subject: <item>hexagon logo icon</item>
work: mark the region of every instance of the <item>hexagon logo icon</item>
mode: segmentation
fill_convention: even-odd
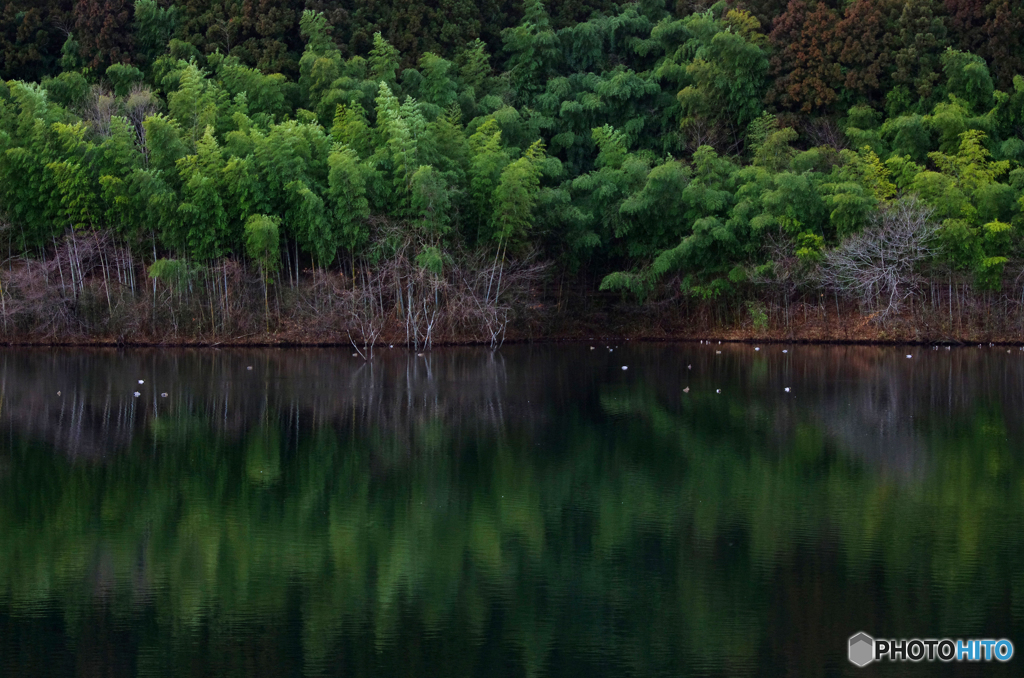
[[[859,667],[863,667],[873,661],[874,647],[874,639],[862,631],[849,638],[848,649],[848,657],[850,662]]]

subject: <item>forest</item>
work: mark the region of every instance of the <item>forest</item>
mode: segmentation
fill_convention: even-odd
[[[1006,341],[1024,338],[1024,4],[1009,0],[868,0],[572,1],[248,2],[81,0],[11,0],[0,17],[0,329],[4,341],[341,342],[366,359],[380,343],[484,342],[496,346],[508,338],[620,333],[652,336],[795,337]]]

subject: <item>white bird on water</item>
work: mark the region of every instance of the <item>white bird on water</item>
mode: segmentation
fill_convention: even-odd
[[[144,384],[144,380],[140,379],[139,381],[138,379],[138,383],[141,384],[139,385]]]
[[[689,388],[688,386],[683,389],[684,394],[685,393],[688,393],[690,389]]]
[[[623,371],[628,370],[628,366],[622,366],[622,368],[621,368]]]
[[[791,389],[789,388],[791,387],[785,387],[784,390],[787,393],[789,393]]]
[[[721,389],[716,389],[716,393],[720,394],[721,393]]]
[[[137,391],[133,393],[134,397],[138,397],[142,394],[141,393]]]

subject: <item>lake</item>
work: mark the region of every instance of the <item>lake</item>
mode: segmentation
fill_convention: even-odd
[[[10,349],[0,352],[0,674],[7,676],[703,676],[1020,675],[1020,662],[889,664],[858,669],[847,661],[847,638],[861,630],[877,638],[1024,638],[1024,352],[1015,347],[884,347],[596,342],[577,344],[438,349],[421,358],[398,349],[378,349],[369,365],[345,349]]]

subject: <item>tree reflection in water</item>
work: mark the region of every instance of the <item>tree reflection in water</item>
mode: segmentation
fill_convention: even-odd
[[[579,346],[443,349],[422,358],[392,349],[368,364],[334,350],[8,350],[0,359],[0,665],[5,675],[108,672],[147,675],[470,675],[824,675],[845,666],[845,638],[859,629],[880,636],[1014,637],[1024,618],[1021,433],[1024,353],[984,349],[937,350],[852,347],[773,346],[626,345],[611,353]],[[929,673],[941,666],[906,666],[906,672]]]

